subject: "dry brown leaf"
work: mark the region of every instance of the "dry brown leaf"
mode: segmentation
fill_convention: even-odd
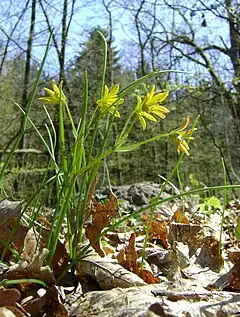
[[[230,252],[228,255],[228,259],[234,264],[236,264],[240,259],[240,251],[232,251],[234,252]]]
[[[166,222],[163,221],[153,220],[150,224],[149,236],[150,240],[157,239],[161,240],[161,244],[164,248],[168,249],[169,248],[169,244],[167,240],[167,229]]]
[[[93,251],[90,255],[84,257],[79,260],[76,266],[76,272],[79,277],[86,276],[91,276],[99,284],[102,289],[111,289],[117,287],[125,288],[130,287],[134,285],[145,285],[144,281],[139,277],[135,274],[125,269],[120,265],[109,258],[101,258],[97,253]]]
[[[150,284],[155,283],[159,283],[160,279],[153,276],[152,272],[149,271],[145,269],[141,270],[140,267],[139,263],[137,263],[137,252],[135,246],[135,233],[132,233],[130,237],[128,245],[124,248],[122,248],[117,256],[118,263],[120,264],[126,269],[131,272],[136,274],[143,279],[143,281]]]
[[[46,242],[48,237],[50,233],[50,230],[44,229],[41,230],[41,235],[39,235],[37,231],[34,232],[33,230],[20,224],[15,224],[12,217],[11,224],[7,221],[4,225],[0,225],[0,238],[7,243],[9,236],[13,235],[12,236],[11,239],[10,247],[20,253],[23,248],[23,252],[21,255],[21,259],[24,261],[31,262],[32,258],[36,255],[36,252],[45,248]],[[66,250],[65,246],[58,240],[55,253],[53,259],[52,267],[53,271],[56,276],[62,273],[62,272],[67,266],[69,261],[69,257]],[[12,254],[8,249],[3,259],[8,263],[11,258]],[[3,251],[4,245],[0,243],[0,255]],[[14,234],[12,235],[12,231],[13,230]]]
[[[160,283],[160,279],[158,277],[154,277],[152,272],[148,271],[144,269],[141,272],[141,277],[145,283],[146,282],[148,284],[153,284]]]
[[[230,269],[229,276],[229,281],[228,288],[231,288],[239,290],[240,288],[240,259],[238,259],[235,263],[231,270]]]
[[[86,235],[90,241],[93,247],[98,254],[102,257],[106,256],[105,255],[104,251],[102,250],[100,241],[98,240],[97,240],[99,233],[98,229],[92,224],[88,224],[85,231]]]
[[[38,243],[36,235],[33,229],[31,228],[27,233],[24,240],[24,244],[23,251],[20,258],[21,258],[22,261],[26,261],[29,263],[31,262],[34,256],[38,250]]]
[[[19,216],[22,208],[21,202],[19,201],[13,202],[15,201],[10,201],[6,199],[2,199],[4,200],[0,201],[0,213],[1,225],[7,223],[9,224],[13,222],[11,221],[16,219],[15,218]]]
[[[135,273],[135,274],[139,275],[139,272],[137,264],[137,253],[135,247],[135,235],[133,232],[130,237],[129,242],[125,249],[125,259],[124,263],[121,263],[122,266],[131,272]]]
[[[173,216],[172,219],[173,220],[177,223],[187,224],[191,224],[190,223],[188,219],[183,212],[179,209],[175,211]]]
[[[190,257],[195,254],[196,250],[202,245],[202,241],[204,236],[202,228],[200,225],[184,224],[175,223],[171,223],[169,227],[169,229],[168,240],[171,245],[173,245],[174,241],[182,242],[189,245],[189,256]]]
[[[97,238],[100,234],[103,229],[109,225],[111,218],[117,215],[118,211],[118,202],[116,196],[112,193],[111,192],[107,202],[104,204],[98,203],[100,202],[95,202],[91,201],[91,208],[90,212],[92,215],[92,223],[88,223],[87,227],[86,228],[86,234],[87,238],[88,238],[98,254],[103,257],[105,255],[101,247],[101,243],[100,241],[96,241]]]
[[[0,225],[0,239],[4,241],[6,244],[8,241],[9,237],[11,237],[11,241],[8,245],[15,250],[15,251],[20,252],[23,246],[25,237],[29,229],[27,227],[23,226],[20,224],[13,225],[11,228],[7,221],[4,225]],[[7,250],[4,257],[4,261],[8,262],[11,258],[12,254],[9,250]],[[0,243],[0,254],[2,253],[4,249],[4,245]],[[14,232],[12,235],[12,228]]]
[[[43,262],[44,262],[49,252],[47,249],[43,249],[40,253],[35,254],[35,255],[30,263],[29,263],[25,261],[21,261],[15,265],[11,266],[8,271],[3,273],[1,276],[2,279],[10,279],[10,280],[26,278],[34,278],[39,279],[45,282],[46,282],[46,284],[50,285],[55,283],[55,279],[53,275],[52,271],[49,266],[43,266]]]
[[[21,295],[18,289],[14,288],[10,289],[1,288],[3,289],[0,289],[0,306],[13,306],[15,302],[17,302],[21,297]]]
[[[106,246],[103,246],[104,251],[106,255],[113,254],[111,255],[115,254],[115,250],[109,246],[108,245],[104,245]]]
[[[223,266],[224,265],[224,261],[221,252],[219,255],[219,241],[217,241],[215,237],[210,236],[203,239],[203,245],[199,254],[196,261],[203,267],[209,267],[212,271],[217,272],[219,272]]]

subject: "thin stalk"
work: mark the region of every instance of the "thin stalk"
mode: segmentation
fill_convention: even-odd
[[[51,264],[53,259],[60,233],[63,221],[69,208],[69,203],[71,199],[74,186],[75,186],[75,183],[76,177],[73,177],[69,182],[69,186],[65,187],[67,186],[64,187],[63,200],[63,204],[64,205],[60,206],[60,210],[57,221],[55,230],[54,230],[51,241],[51,246],[49,252],[48,259],[48,263]]]
[[[221,220],[220,236],[219,237],[218,253],[219,259],[221,255],[222,242],[223,228],[225,220],[225,210],[227,202],[227,192],[224,188],[224,200],[222,209]],[[224,159],[222,157],[221,159],[223,170],[224,182],[224,186],[228,185],[227,184],[227,177],[226,168],[224,163]]]
[[[176,172],[178,173],[179,167],[182,160],[185,154],[183,153],[181,153],[175,165],[167,179],[164,183],[159,193],[154,199],[155,200],[159,200],[167,184],[169,183]],[[150,228],[151,222],[153,218],[155,210],[152,206],[150,215],[146,228],[146,235],[144,240],[144,244],[142,252],[142,256],[141,269],[142,271],[145,252],[147,246]],[[199,115],[194,121],[192,131],[194,131],[194,129],[196,126],[199,119]],[[189,143],[190,142],[192,133],[191,133],[188,138]],[[180,184],[181,186],[181,182],[180,180]],[[182,200],[183,200],[182,196],[181,199]]]
[[[88,79],[87,72],[85,72],[84,75],[84,85],[85,89],[84,98],[84,106],[83,110],[82,119],[79,128],[79,139],[81,151],[81,158],[78,162],[77,166],[76,167],[76,172],[80,167],[81,169],[82,164],[86,165],[85,151],[84,146],[85,137],[86,123],[87,114],[88,106]],[[82,235],[81,230],[79,233],[79,227],[81,228],[84,221],[85,209],[81,208],[82,202],[82,195],[84,188],[85,179],[86,173],[84,173],[83,178],[82,176],[80,191],[77,204],[76,215],[76,222],[74,238],[73,243],[73,259],[77,258],[76,257],[76,252],[77,248],[78,240],[82,238]],[[84,155],[84,162],[82,159]]]
[[[102,73],[101,86],[100,97],[101,99],[104,93],[104,89],[106,73],[107,63],[107,42],[103,34],[99,31],[97,31],[102,38],[104,43],[104,55],[103,68]]]

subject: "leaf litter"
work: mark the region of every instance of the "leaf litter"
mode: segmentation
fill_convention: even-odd
[[[108,198],[103,204],[93,198],[89,199],[85,229],[86,241],[78,247],[78,260],[73,269],[66,274],[59,285],[56,281],[60,274],[66,269],[70,261],[67,250],[67,242],[59,241],[53,261],[52,268],[44,263],[49,251],[45,247],[49,231],[46,227],[41,230],[30,228],[18,221],[22,209],[21,202],[13,202],[6,200],[0,201],[0,215],[2,220],[0,227],[0,251],[3,261],[0,265],[1,282],[0,291],[0,316],[107,316],[237,316],[240,310],[240,255],[239,244],[235,232],[239,228],[232,223],[233,212],[237,225],[239,201],[228,203],[223,239],[219,242],[219,230],[222,218],[215,215],[198,215],[188,206],[182,209],[182,202],[176,201],[156,209],[153,219],[149,222],[150,212],[144,212],[140,218],[136,219],[134,232],[131,221],[124,227],[108,233],[96,243],[96,239],[119,215],[119,201],[112,192]],[[148,242],[144,243],[147,223],[149,223]],[[92,244],[87,254],[83,252],[89,240]],[[7,242],[12,251],[4,251]],[[11,240],[7,241],[10,234]]]

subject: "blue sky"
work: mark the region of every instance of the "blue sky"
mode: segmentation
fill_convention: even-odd
[[[88,6],[86,0],[82,6],[83,1],[76,0],[76,12],[74,15],[69,34],[66,53],[66,60],[69,60],[80,51],[80,45],[86,41],[88,32],[92,27],[103,26],[108,26],[108,17],[102,5],[102,0],[90,1]],[[113,34],[117,48],[123,56],[122,62],[129,66],[136,65],[138,54],[137,48],[134,43],[136,43],[136,32],[133,26],[133,21],[130,13],[118,7],[112,10],[113,16]],[[206,14],[207,27],[201,27],[202,17],[201,13],[196,12],[196,14],[192,19],[188,16],[191,22],[195,25],[196,41],[202,44],[202,41],[222,45],[222,38],[228,45],[228,29],[225,24],[210,13]],[[44,17],[38,5],[37,15],[36,34],[34,45],[34,57],[37,62],[40,62],[44,53],[44,49],[47,41],[48,33]],[[4,10],[0,15],[0,26],[4,28],[9,34],[26,1],[24,0],[13,1],[11,6],[3,6],[2,9],[6,8],[6,14],[4,18]],[[53,0],[46,7],[52,25],[55,29],[56,34],[59,34],[61,23],[61,7],[58,5],[63,1]],[[14,38],[22,47],[26,47],[27,37],[29,26],[30,9],[24,16],[26,17],[20,23],[15,33]],[[171,28],[173,14],[162,5],[160,0],[157,14],[162,23],[166,26],[167,30]],[[46,70],[51,74],[57,74],[58,68],[58,63],[55,48],[51,48],[48,57],[46,65]],[[176,27],[180,27],[187,28],[182,23],[182,19],[175,15],[176,19]],[[186,70],[192,70],[191,63],[185,63]],[[2,5],[9,3],[9,0],[2,0]],[[227,64],[223,56],[220,63]],[[59,43],[61,37],[57,36]],[[158,29],[161,32],[160,24]],[[17,51],[13,51],[12,54]]]

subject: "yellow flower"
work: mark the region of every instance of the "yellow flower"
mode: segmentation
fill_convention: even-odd
[[[146,128],[146,122],[145,118],[151,121],[157,122],[157,120],[153,115],[157,116],[163,119],[167,116],[165,115],[170,112],[166,107],[160,105],[162,101],[163,101],[167,98],[168,94],[168,92],[159,93],[155,93],[155,95],[154,96],[155,89],[155,85],[153,85],[149,92],[148,92],[143,100],[142,101],[141,97],[137,96],[137,100],[136,113],[139,120],[144,131]]]
[[[187,140],[182,139],[181,136],[179,136],[177,137],[178,141],[177,150],[178,154],[181,154],[182,152],[186,154],[186,155],[190,155],[189,151],[189,147],[186,141]]]
[[[185,153],[186,155],[190,155],[189,150],[189,146],[187,142],[189,140],[194,139],[191,135],[196,129],[196,128],[188,130],[185,130],[189,124],[190,120],[190,118],[188,115],[186,118],[179,128],[175,129],[172,132],[171,130],[171,135],[173,135],[173,138],[174,140],[177,144],[177,150],[178,154]]]
[[[120,117],[120,113],[116,109],[116,113],[115,110],[117,106],[118,106],[123,103],[124,99],[118,97],[117,94],[119,90],[119,85],[115,85],[109,92],[109,88],[105,84],[104,90],[104,94],[102,99],[97,100],[97,103],[100,109],[101,113],[105,113],[110,112],[112,115],[115,111],[115,117]]]
[[[63,81],[60,82],[59,86],[57,86],[54,79],[52,81],[52,89],[54,90],[47,89],[49,88],[44,88],[45,91],[48,95],[44,97],[40,97],[39,100],[41,100],[45,102],[47,104],[56,105],[60,103],[60,100],[65,104],[67,101],[66,97],[63,92],[62,89]]]

